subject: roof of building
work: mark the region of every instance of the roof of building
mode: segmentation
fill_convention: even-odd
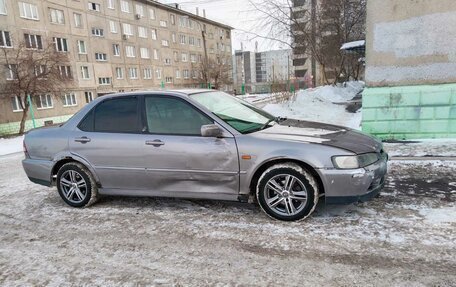
[[[233,30],[234,28],[228,25],[209,19],[195,14],[178,8],[175,5],[177,4],[167,4],[161,3],[155,0],[137,0],[144,3],[165,9],[177,13],[175,14],[180,14],[188,16],[203,22],[205,22],[218,26],[228,29]]]

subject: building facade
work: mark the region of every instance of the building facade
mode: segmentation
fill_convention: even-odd
[[[67,92],[75,95],[70,103],[62,101],[62,95],[50,95],[37,105],[33,103],[34,114],[39,126],[46,120],[57,122],[65,120],[77,111],[81,106],[99,96],[109,93],[145,89],[193,87],[199,87],[203,84],[199,67],[205,57],[221,57],[231,59],[231,27],[182,10],[175,5],[167,5],[154,1],[141,0],[0,0],[0,47],[13,49],[22,41],[33,43],[33,47],[37,49],[51,43],[57,50],[68,54],[71,63],[69,72],[74,80],[74,86]],[[22,112],[17,106],[17,100],[4,95],[0,100],[0,134],[17,132]],[[31,128],[31,122],[27,121],[26,127]],[[222,87],[227,90],[232,87]]]
[[[238,51],[235,52],[233,67],[234,86],[238,92],[242,92],[242,86],[244,86],[244,93],[264,93],[271,92],[271,85],[276,84],[280,84],[285,85],[292,80],[294,73],[292,50],[290,49],[281,49],[262,52]]]
[[[452,0],[370,0],[367,9],[366,73],[366,88],[363,93],[363,115],[362,126],[363,130],[385,139],[455,138],[456,138],[456,52],[456,2]]]

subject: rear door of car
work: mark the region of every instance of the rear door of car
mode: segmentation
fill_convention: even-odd
[[[195,107],[185,99],[177,96],[145,95],[144,100],[144,117],[146,122],[148,138],[146,142],[147,148],[144,158],[146,162],[146,169],[148,188],[163,195],[197,197],[216,197],[233,196],[237,194],[239,189],[239,167],[237,149],[235,139],[229,132],[225,131],[223,138],[201,137],[201,125],[214,124],[214,120]]]
[[[145,163],[143,155],[145,148],[146,135],[142,134],[143,127],[142,122],[141,102],[142,96],[123,96],[117,97],[109,98],[100,103],[87,114],[73,134],[69,139],[69,145],[72,153],[86,160],[95,170],[101,182],[103,188],[118,189],[142,189],[146,188],[145,177]]]

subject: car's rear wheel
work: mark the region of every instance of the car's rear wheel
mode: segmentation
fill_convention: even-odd
[[[287,221],[296,221],[304,219],[310,215],[314,210],[318,202],[319,197],[318,188],[314,176],[299,165],[292,163],[282,163],[270,167],[262,174],[257,184],[256,197],[259,204],[262,209],[266,214],[275,219]]]
[[[71,162],[63,165],[59,170],[57,174],[57,189],[62,199],[69,205],[75,207],[82,207],[91,205],[97,201],[98,193],[98,189],[94,178],[90,171],[82,164],[75,162]]]

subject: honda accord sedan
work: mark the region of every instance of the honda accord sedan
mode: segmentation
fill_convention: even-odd
[[[179,91],[149,91],[114,94],[100,97],[85,106],[67,122],[59,126],[39,128],[27,133],[24,140],[25,158],[22,165],[31,182],[47,186],[55,186],[64,202],[73,207],[84,207],[92,204],[102,195],[143,196],[170,197],[256,202],[267,215],[278,220],[292,221],[304,219],[314,211],[319,199],[329,203],[348,203],[368,200],[377,194],[383,186],[387,169],[387,155],[383,150],[381,142],[371,136],[340,126],[275,117],[252,105],[220,91],[206,90],[183,90]]]

